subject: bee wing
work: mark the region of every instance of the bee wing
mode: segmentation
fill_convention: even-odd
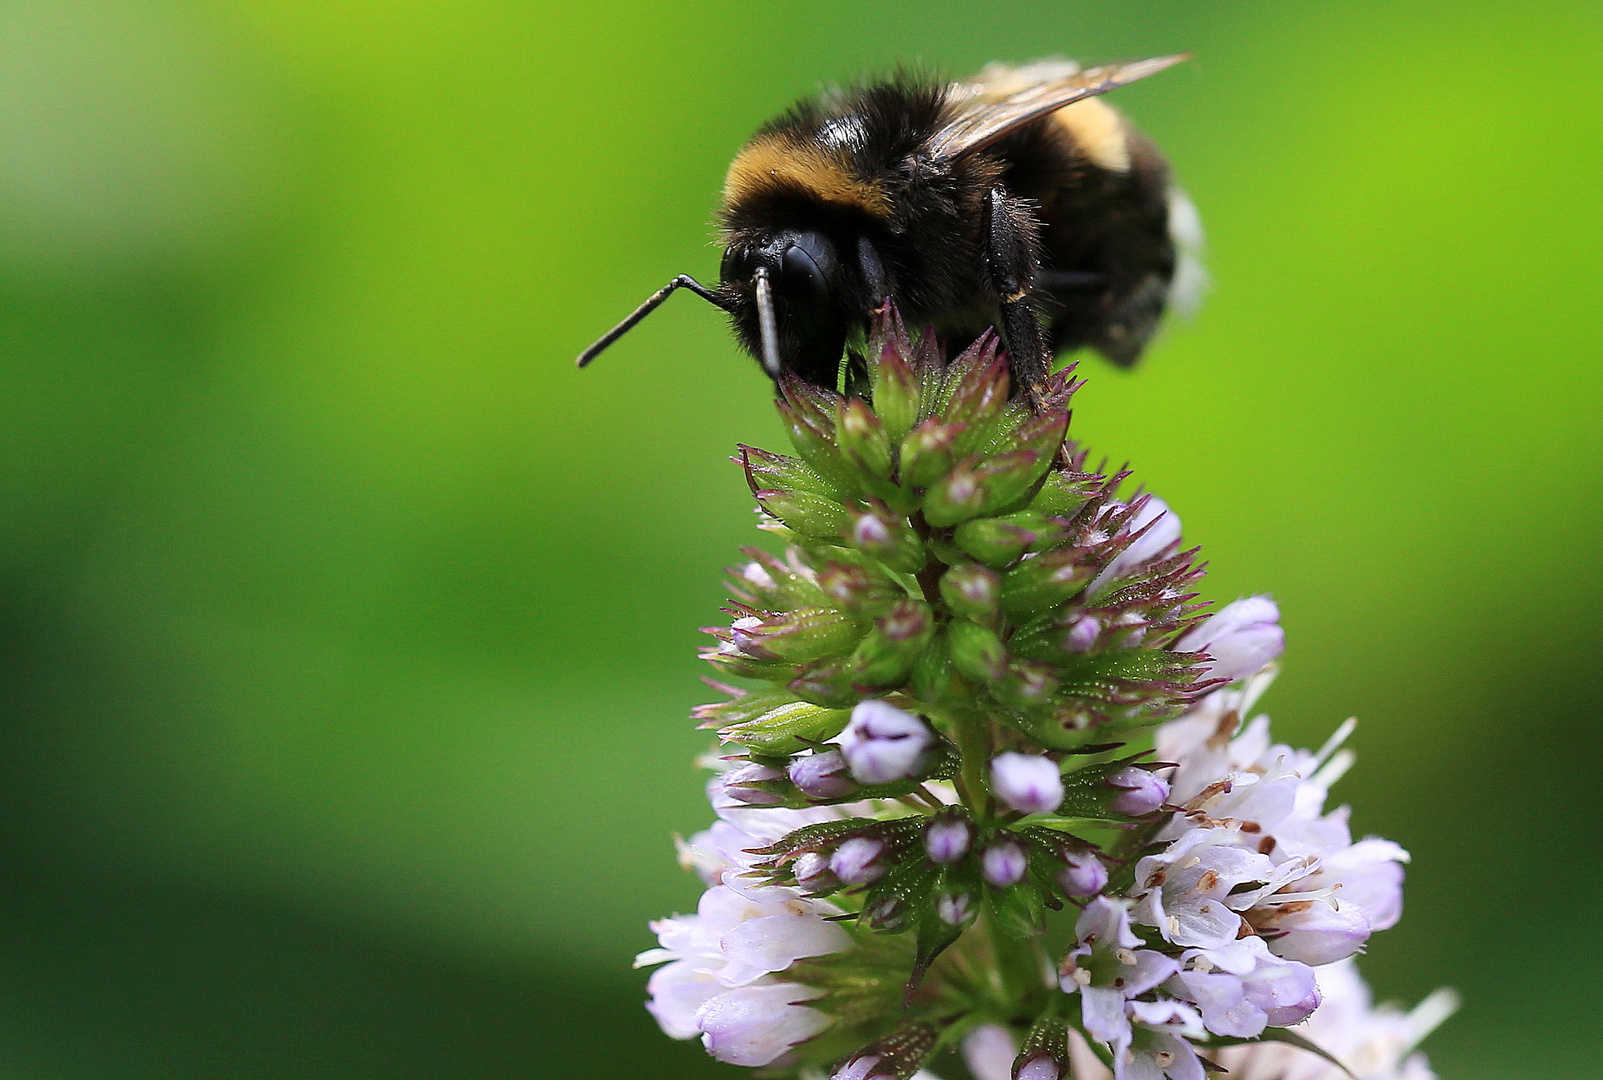
[[[1068,105],[1152,75],[1186,59],[1188,53],[1103,66],[1078,72],[1066,64],[1039,65],[1036,69],[1050,76],[1015,90],[1007,86],[1016,80],[1007,77],[956,84],[950,92],[957,112],[934,135],[926,148],[933,157],[953,157],[985,148],[1017,128]],[[1012,92],[998,93],[998,84]],[[1028,68],[1009,74],[1028,74]]]

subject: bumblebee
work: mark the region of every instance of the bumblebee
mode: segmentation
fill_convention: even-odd
[[[725,310],[742,345],[776,381],[784,371],[821,386],[837,387],[848,345],[859,338],[871,313],[891,298],[909,322],[961,339],[998,327],[1008,348],[1015,388],[1040,389],[1054,355],[1088,346],[1122,367],[1137,361],[1167,307],[1184,305],[1200,284],[1197,218],[1155,147],[1098,96],[1184,60],[1175,55],[1083,70],[1065,60],[985,68],[975,79],[947,84],[908,73],[801,102],[757,131],[728,168],[719,217],[725,248],[718,287],[708,288],[687,275],[677,276],[578,358],[582,368],[681,287]]]

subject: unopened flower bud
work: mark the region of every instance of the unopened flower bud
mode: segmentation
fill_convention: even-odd
[[[933,862],[940,864],[950,864],[961,860],[968,852],[973,843],[974,833],[972,824],[964,818],[953,813],[944,812],[932,819],[925,831],[924,842],[925,851]]]
[[[900,453],[902,484],[911,487],[926,487],[942,478],[952,468],[954,444],[961,431],[961,426],[947,424],[932,417],[918,423],[903,440]]]
[[[1049,1015],[1037,1021],[1026,1037],[1012,1065],[1011,1074],[1012,1080],[1062,1080],[1070,1073],[1070,1059],[1067,1028],[1062,1019]]]
[[[1006,573],[1002,581],[1000,602],[1004,611],[1015,620],[1027,620],[1067,600],[1082,589],[1091,575],[1091,568],[1080,562],[1080,553],[1073,549],[1063,549],[1026,557]]]
[[[1062,1080],[1062,1069],[1056,1060],[1046,1055],[1041,1055],[1032,1058],[1016,1069],[1015,1080]]]
[[[1105,865],[1093,855],[1087,852],[1069,852],[1064,855],[1064,867],[1057,872],[1056,880],[1065,894],[1071,896],[1090,896],[1098,893],[1107,885],[1108,875]]]
[[[755,616],[746,616],[733,621],[730,627],[731,641],[734,646],[749,656],[762,659],[771,659],[775,656],[763,646],[762,641],[767,629],[766,624],[762,618]]]
[[[831,1075],[831,1080],[897,1080],[896,1073],[893,1067],[878,1055],[858,1055],[850,1059]]]
[[[777,769],[754,762],[749,762],[733,769],[724,775],[724,790],[729,797],[739,802],[755,806],[767,806],[778,805],[784,801],[783,796],[772,790],[771,785],[787,778],[785,773]]]
[[[1169,784],[1149,770],[1128,765],[1108,777],[1107,784],[1123,792],[1110,801],[1110,808],[1115,812],[1134,817],[1143,816],[1161,807],[1168,798],[1170,789]]]
[[[982,873],[987,883],[997,888],[1005,888],[1013,885],[1023,879],[1028,867],[1027,857],[1024,851],[1015,841],[1001,838],[986,847],[981,858]]]
[[[1206,652],[1212,659],[1204,673],[1204,678],[1222,678],[1233,682],[1254,674],[1279,657],[1284,651],[1284,633],[1279,624],[1278,607],[1270,597],[1260,595],[1238,600],[1228,605],[1185,634],[1174,647],[1180,651]]]
[[[815,852],[802,852],[792,863],[791,870],[801,890],[811,895],[826,895],[838,889],[842,883],[832,871],[829,858]]]
[[[791,782],[806,795],[814,799],[831,800],[847,797],[857,790],[858,784],[850,777],[844,758],[838,750],[831,749],[795,758],[791,761],[788,771]]]
[[[893,466],[890,439],[878,416],[860,399],[853,398],[845,402],[841,409],[837,430],[841,450],[849,461],[870,475],[881,479],[890,477]]]
[[[936,1044],[936,1029],[928,1023],[920,1021],[906,1024],[853,1054],[831,1074],[831,1080],[906,1080],[916,1073]]]
[[[1013,752],[997,755],[991,762],[991,783],[995,795],[1009,807],[1026,814],[1049,812],[1056,809],[1062,802],[1065,794],[1060,767],[1050,758]]]
[[[882,860],[888,845],[883,840],[867,837],[854,837],[842,843],[830,858],[830,869],[842,883],[852,886],[868,885],[880,878],[887,870]]]
[[[1066,651],[1074,653],[1083,653],[1088,651],[1095,645],[1101,630],[1100,624],[1096,618],[1088,615],[1080,615],[1070,622],[1064,635],[1063,646]]]
[[[928,763],[935,736],[920,718],[879,700],[868,700],[858,703],[845,730],[839,737],[839,745],[852,776],[860,783],[872,785],[886,784],[916,776]]]
[[[978,622],[984,622],[993,618],[997,611],[1001,578],[995,572],[976,563],[964,563],[950,568],[940,580],[940,595],[955,612]]]
[[[872,369],[874,410],[881,420],[889,437],[894,440],[901,440],[917,421],[920,401],[919,380],[903,351],[894,341],[887,340],[878,352],[878,362]],[[869,359],[875,358],[870,344]]]
[[[972,921],[976,915],[970,894],[965,893],[943,894],[937,899],[936,912],[939,919],[950,926],[963,926]]]

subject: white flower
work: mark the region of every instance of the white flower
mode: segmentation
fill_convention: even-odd
[[[1228,897],[1213,891],[1208,897],[1241,916],[1278,956],[1317,965],[1351,956],[1374,932],[1395,924],[1401,913],[1402,866],[1409,856],[1399,845],[1375,837],[1353,843],[1346,808],[1324,811],[1329,789],[1354,761],[1352,753],[1340,748],[1355,725],[1347,721],[1317,753],[1271,741],[1267,717],[1258,717],[1239,731],[1240,715],[1268,682],[1262,674],[1241,688],[1210,695],[1186,715],[1162,727],[1157,734],[1157,752],[1163,759],[1180,762],[1172,777],[1170,801],[1183,808],[1158,834],[1175,844],[1138,866],[1137,885],[1144,888],[1152,872],[1173,865],[1186,844],[1243,849],[1251,858],[1215,853],[1209,858],[1236,862]],[[1203,899],[1182,893],[1212,866],[1195,863],[1186,882],[1166,880],[1160,893],[1148,891],[1139,918],[1158,918],[1157,905],[1195,915]],[[1230,921],[1210,905],[1217,929]],[[1178,944],[1202,946],[1195,936]],[[1167,935],[1171,928],[1154,921]]]
[[[1245,885],[1257,889],[1280,878],[1269,857],[1236,845],[1233,830],[1198,827],[1189,829],[1160,853],[1140,859],[1135,874],[1137,902],[1133,914],[1137,921],[1157,928],[1167,942],[1181,947],[1208,949],[1213,962],[1222,966],[1235,966],[1224,957],[1237,948],[1244,919],[1230,906],[1237,889]]]
[[[852,947],[850,934],[822,916],[836,909],[802,897],[795,889],[769,885],[743,894],[722,883],[704,892],[695,915],[678,916],[653,923],[660,947],[640,954],[635,966],[663,965],[648,980],[649,1009],[667,1035],[684,1040],[700,1034],[710,1054],[731,1064],[762,1065],[774,1061],[794,1046],[830,1024],[828,1016],[804,1005],[823,992],[776,978],[798,960],[840,952]],[[753,844],[752,837],[722,822],[698,838],[705,846],[693,846],[708,862],[717,857],[709,850],[735,843]],[[726,867],[721,876],[738,881]]]
[[[1251,969],[1237,973],[1215,969],[1204,953],[1187,953],[1182,960],[1195,965],[1176,974],[1164,987],[1172,994],[1196,1005],[1208,1030],[1219,1035],[1247,1038],[1258,1037],[1267,1026],[1286,1027],[1306,1019],[1320,1003],[1314,973],[1307,965],[1271,955],[1261,938],[1249,937],[1242,941],[1243,950],[1253,962]]]
[[[1154,495],[1148,494],[1136,500],[1134,513],[1121,531],[1125,533],[1142,533],[1108,564],[1088,588],[1088,593],[1094,595],[1114,580],[1164,556],[1177,546],[1181,538],[1181,521],[1163,500]],[[1122,505],[1114,502],[1106,513],[1122,510]]]
[[[1259,595],[1236,601],[1221,609],[1180,638],[1174,647],[1179,651],[1207,653],[1211,659],[1201,678],[1221,678],[1234,682],[1254,675],[1283,654],[1285,645],[1284,633],[1279,623],[1279,609],[1270,597]]]
[[[1201,1018],[1194,1009],[1177,1001],[1161,999],[1153,1002],[1131,1001],[1128,1006],[1133,1023],[1113,1044],[1114,1080],[1204,1080],[1204,1068],[1189,1040],[1203,1035]]]
[[[805,1004],[821,995],[819,991],[795,983],[770,983],[724,994],[709,1000],[698,1010],[695,1020],[708,1053],[716,1059],[733,1065],[762,1066],[774,1063],[795,1047],[823,1031],[831,1022],[828,1017]]]
[[[1131,929],[1129,910],[1122,904],[1100,895],[1089,903],[1076,922],[1077,946],[1067,954],[1060,969],[1060,988],[1066,993],[1080,993],[1082,1000],[1082,1021],[1086,1031],[1103,1042],[1114,1043],[1129,1036],[1130,1022],[1126,1007],[1127,1001],[1156,987],[1178,970],[1179,962],[1154,950],[1140,948],[1142,941]]]
[[[1408,1013],[1389,1006],[1374,1007],[1368,988],[1351,960],[1320,967],[1315,974],[1324,1001],[1308,1020],[1293,1030],[1342,1062],[1357,1080],[1436,1080],[1424,1056],[1414,1051],[1419,1042],[1452,1013],[1457,1004],[1451,992],[1438,991]],[[1229,1070],[1231,1080],[1350,1080],[1342,1070],[1315,1055],[1286,1044],[1262,1043],[1224,1048],[1217,1055],[1220,1064]],[[1094,1080],[1089,1076],[1075,1080]]]

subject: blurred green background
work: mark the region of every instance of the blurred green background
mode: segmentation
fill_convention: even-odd
[[[954,72],[1057,52],[1098,60],[1192,49],[1196,60],[1117,97],[1169,153],[1209,225],[1214,292],[1196,323],[1173,331],[1133,376],[1088,361],[1074,429],[1169,499],[1212,562],[1211,597],[1273,591],[1292,642],[1284,676],[1265,703],[1286,736],[1308,744],[1357,713],[1361,766],[1343,785],[1358,825],[1413,849],[1408,918],[1374,942],[1366,969],[1386,997],[1457,985],[1468,1004],[1430,1048],[1444,1078],[1602,1075],[1594,1052],[1603,923],[1597,819],[1600,476],[1598,439],[1600,10],[1595,3],[871,2],[562,5],[490,0],[185,3],[153,0],[0,1],[0,569],[0,1079],[735,1076],[654,1032],[630,961],[650,917],[693,905],[697,886],[674,866],[668,835],[705,822],[687,708],[705,696],[692,650],[720,600],[719,570],[753,533],[733,443],[780,444],[763,379],[702,304],[680,298],[581,377],[571,356],[674,272],[717,275],[707,224],[727,159],[756,124],[814,85],[917,57]]]

